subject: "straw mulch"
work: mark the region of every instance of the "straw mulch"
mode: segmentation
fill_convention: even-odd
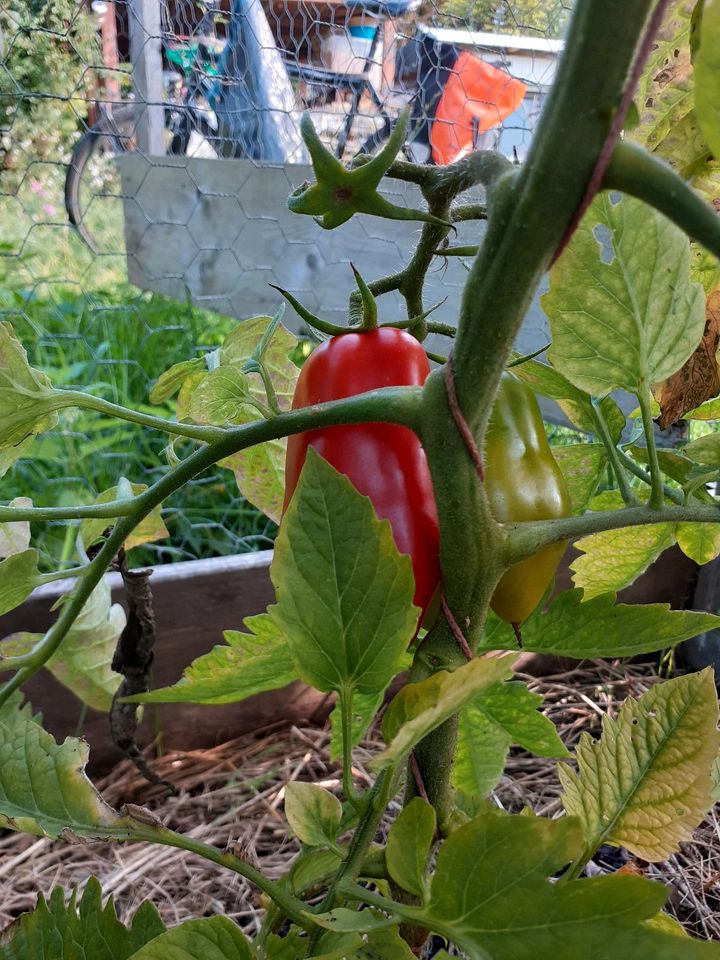
[[[124,761],[98,786],[108,802],[117,807],[127,803],[146,806],[169,827],[221,848],[230,846],[275,878],[285,871],[300,847],[288,834],[283,812],[284,786],[292,780],[313,781],[339,793],[339,768],[329,760],[327,730],[308,727],[269,731],[237,739],[210,750],[168,754],[150,763],[157,774],[175,784],[179,794],[168,798],[162,788],[147,784],[130,763]],[[55,885],[72,886],[96,874],[106,894],[113,894],[121,917],[128,918],[146,898],[156,905],[166,923],[175,924],[187,918],[223,913],[235,919],[250,936],[258,929],[260,915],[257,893],[241,878],[195,856],[174,849],[133,844],[72,845],[8,833],[0,837],[0,929],[35,904],[38,892],[48,893]],[[568,672],[543,678],[525,677],[531,688],[545,697],[547,715],[556,723],[566,744],[572,748],[583,730],[598,732],[602,713],[614,714],[627,695],[639,696],[658,679],[651,665],[585,662]],[[663,881],[671,888],[670,909],[697,938],[720,940],[720,817],[712,812],[681,852],[661,865],[634,865],[649,876]],[[538,814],[551,817],[561,813],[560,790],[553,763],[518,751],[514,753],[493,799],[505,809],[516,811],[529,804]],[[367,764],[378,744],[376,732],[355,753],[355,776],[359,783],[368,782]],[[622,852],[604,849],[588,869],[592,874],[618,868],[626,858]],[[397,804],[388,811],[388,823],[399,810]]]

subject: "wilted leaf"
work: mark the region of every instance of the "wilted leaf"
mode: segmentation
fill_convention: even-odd
[[[643,396],[651,384],[666,379],[685,363],[701,339],[704,326],[704,294],[700,286],[689,281],[690,250],[686,235],[666,218],[639,200],[627,197],[614,203],[610,193],[602,193],[596,198],[564,252],[550,272],[550,289],[541,302],[549,318],[553,339],[549,354],[553,365],[580,389],[602,397],[618,387]],[[603,253],[609,244],[610,262]]]
[[[712,669],[703,671],[657,684],[638,700],[627,698],[620,710],[616,721],[605,715],[601,739],[597,742],[587,733],[583,734],[577,749],[578,774],[561,765],[559,771],[564,790],[563,803],[569,815],[579,817],[583,824],[587,854],[591,855],[605,841],[625,847],[642,859],[657,862],[676,852],[681,841],[688,839],[711,805],[711,767],[718,752],[718,703]]]
[[[88,745],[83,741],[68,737],[61,745],[25,712],[18,712],[17,702],[11,700],[0,707],[0,799],[0,826],[56,839],[66,832],[89,839],[107,837],[127,838],[130,834],[127,821],[106,804],[84,772],[88,756]]]
[[[258,693],[286,686],[297,677],[288,645],[281,631],[266,613],[246,619],[244,623],[250,632],[224,631],[226,645],[214,647],[210,652],[193,661],[176,684],[133,697],[129,702],[146,703],[160,703],[179,702],[210,704],[222,704],[238,702]]]
[[[599,443],[559,445],[552,447],[553,456],[561,470],[566,482],[572,503],[573,512],[582,514],[594,495],[600,482],[605,475],[608,461],[605,447]]]
[[[15,335],[13,327],[3,320],[0,324],[0,448],[11,448],[24,441],[28,436],[37,434],[51,428],[57,421],[56,410],[64,406],[61,392],[54,390],[47,376],[29,365],[26,352]]]
[[[419,611],[413,606],[414,582],[410,558],[398,552],[389,522],[378,520],[369,499],[360,495],[348,480],[311,449],[277,539],[271,572],[278,603],[268,611],[286,638],[301,679],[325,692],[352,688],[360,694],[372,695],[383,690],[393,675],[416,630]]]
[[[280,408],[288,411],[291,407],[295,386],[300,370],[290,358],[290,354],[297,344],[297,340],[282,324],[278,324],[263,355],[263,362],[272,382]],[[271,317],[259,316],[242,321],[226,338],[220,352],[220,365],[239,369],[244,361],[249,358],[262,339],[272,321]],[[252,395],[264,403],[266,397],[265,390],[258,373],[250,373],[248,377]]]
[[[662,412],[658,422],[661,429],[665,429],[682,418],[684,414],[720,393],[720,372],[716,357],[720,341],[720,290],[716,290],[707,297],[705,330],[701,342],[683,366],[668,379],[652,388]]]
[[[185,381],[191,374],[200,372],[205,370],[205,361],[200,357],[176,363],[161,374],[151,389],[149,396],[150,402],[154,404],[162,404],[179,391]]]

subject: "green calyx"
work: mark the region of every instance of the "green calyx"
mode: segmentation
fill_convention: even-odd
[[[322,144],[307,112],[301,119],[301,134],[310,154],[316,178],[315,184],[302,184],[288,197],[288,208],[295,213],[313,216],[323,229],[334,229],[347,221],[357,212],[397,220],[423,221],[445,226],[445,222],[425,211],[393,205],[376,191],[404,143],[410,114],[407,108],[401,115],[383,150],[365,164],[349,170]]]

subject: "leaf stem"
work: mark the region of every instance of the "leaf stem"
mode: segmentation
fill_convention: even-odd
[[[619,457],[626,469],[647,484],[651,486],[652,480],[648,472],[622,449],[616,448]],[[681,491],[664,484],[663,487],[665,496],[676,504],[685,504],[685,499]]]
[[[623,501],[628,506],[636,504],[637,500],[627,478],[625,470],[618,454],[617,448],[610,433],[607,422],[603,414],[600,403],[592,397],[592,412],[598,435],[604,445],[615,475]]]
[[[351,686],[342,690],[339,697],[340,703],[342,734],[342,772],[343,788],[346,799],[351,803],[361,817],[364,812],[367,804],[366,798],[360,795],[355,788],[352,775],[352,720],[353,690]]]
[[[61,570],[40,575],[38,579],[38,584],[44,584],[60,580],[72,578],[78,578],[84,576],[88,571],[90,567],[90,563],[72,568],[68,568]]]
[[[651,481],[651,488],[649,506],[655,510],[661,509],[664,502],[664,495],[662,473],[660,469],[655,440],[654,425],[652,418],[650,389],[643,380],[638,397],[648,453],[648,462]]]
[[[294,897],[278,883],[267,878],[256,868],[244,860],[230,853],[222,852],[215,847],[189,836],[176,833],[163,827],[149,828],[140,827],[133,831],[133,838],[172,847],[190,852],[242,876],[261,890],[272,899],[287,917],[302,928],[307,930],[315,926],[308,914],[305,904]]]
[[[222,427],[186,424],[139,412],[86,393],[70,390],[61,392],[67,400],[66,406],[75,406],[79,408],[90,409],[107,416],[131,422],[164,432],[174,434],[202,442],[212,442],[217,440],[225,433]]]

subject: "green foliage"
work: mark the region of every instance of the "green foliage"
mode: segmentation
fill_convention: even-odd
[[[550,273],[550,290],[541,300],[550,320],[553,341],[548,354],[554,366],[579,389],[601,397],[620,387],[642,397],[649,392],[650,385],[668,378],[686,361],[701,340],[705,322],[704,294],[700,285],[689,281],[690,250],[685,235],[671,222],[632,197],[616,201],[606,192],[597,197],[572,239],[567,254],[556,263]],[[599,253],[606,242],[609,246],[609,261]]]
[[[422,798],[416,796],[405,807],[394,823],[388,835],[386,854],[387,868],[394,882],[408,892],[422,898],[426,895],[425,873],[436,831],[436,818],[434,809]]]
[[[95,589],[68,633],[60,650],[46,662],[46,668],[84,703],[97,710],[108,711],[121,678],[110,667],[118,640],[126,622],[125,612],[121,604],[112,604],[108,581],[105,577]],[[0,656],[19,656],[29,653],[43,638],[43,634],[19,633],[0,640]]]
[[[614,592],[589,597],[580,589],[561,592],[545,609],[539,608],[522,626],[523,650],[579,659],[598,657],[612,658],[633,656],[665,649],[701,633],[719,628],[720,619],[714,615],[700,612],[671,610],[667,604],[617,604]],[[511,627],[491,615],[483,644],[488,648],[516,649],[516,639]]]
[[[239,702],[255,694],[285,686],[297,677],[296,671],[289,646],[281,630],[266,613],[245,620],[245,625],[250,632],[224,631],[226,645],[214,647],[212,651],[194,661],[185,671],[182,678],[174,685],[130,698],[130,702],[145,703],[186,703],[219,704]]]
[[[8,930],[4,931],[0,940],[0,960],[79,960],[127,960],[146,955],[138,952],[146,944],[163,934],[165,928],[153,905],[148,901],[144,902],[134,915],[129,928],[119,922],[112,897],[103,906],[101,886],[95,877],[90,877],[80,898],[76,887],[72,892],[68,901],[62,888],[56,886],[47,902],[41,893],[34,911],[22,915]]]
[[[91,16],[79,8],[74,0],[7,0],[0,9],[0,35],[4,38],[0,51],[0,169],[18,171],[17,179],[28,158],[59,161],[65,160],[78,130],[78,114],[82,114],[93,78],[86,65],[101,63],[96,27]],[[0,182],[9,181],[7,172]]]
[[[278,601],[269,613],[286,638],[301,679],[323,691],[343,692],[350,689],[369,696],[381,692],[399,668],[399,661],[415,633],[419,611],[412,604],[414,585],[410,558],[397,552],[388,521],[378,521],[369,500],[357,493],[347,480],[311,449],[276,543],[271,573]]]
[[[333,794],[316,784],[300,782],[293,782],[288,784],[285,790],[285,811],[288,822],[295,835],[307,846],[332,846],[339,832],[342,810],[340,802]]]
[[[188,921],[163,933],[137,951],[129,960],[200,960],[252,960],[252,954],[249,943],[235,923],[227,917],[217,916],[209,918]]]
[[[440,0],[437,6],[441,13],[456,18],[472,29],[511,34],[520,34],[541,37],[561,37],[568,21],[572,4],[565,0]]]

